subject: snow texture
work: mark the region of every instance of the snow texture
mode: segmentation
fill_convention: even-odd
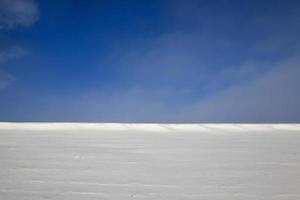
[[[65,123],[0,123],[0,199],[7,200],[97,200],[101,199],[124,200],[180,200],[251,200],[255,199],[270,200],[300,200],[300,124],[204,124],[121,124]]]

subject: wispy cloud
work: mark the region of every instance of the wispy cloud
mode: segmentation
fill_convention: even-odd
[[[10,85],[14,80],[15,82],[15,77],[14,77],[10,74],[0,69],[0,90],[5,88]]]
[[[4,51],[0,51],[0,86],[0,90],[4,89],[8,86],[15,81],[16,78],[5,69],[1,66],[2,65],[12,60],[19,58],[28,54],[28,51],[18,46],[14,46]]]
[[[300,71],[298,55],[276,64],[272,69],[242,84],[235,84],[201,98],[196,98],[192,100],[187,100],[187,94],[181,89],[177,90],[173,88],[162,88],[156,87],[152,89],[141,86],[124,88],[122,91],[102,90],[93,89],[89,91],[77,91],[76,94],[61,94],[51,93],[27,94],[31,97],[29,102],[22,102],[25,105],[21,112],[16,111],[19,118],[18,120],[34,120],[39,119],[53,121],[91,121],[114,122],[171,122],[175,123],[208,122],[296,122],[300,121],[300,94],[298,90]],[[226,79],[229,77],[225,72],[224,76],[219,74],[217,79]]]
[[[31,25],[37,21],[39,17],[39,13],[38,6],[35,0],[0,0],[0,29],[10,29],[14,28],[18,26],[29,26]]]
[[[175,7],[175,28],[146,37],[144,34],[139,38],[117,44],[110,54],[110,60],[104,60],[105,64],[109,69],[109,80],[107,84],[99,81],[100,88],[96,87],[77,90],[64,94],[54,91],[47,91],[20,95],[20,99],[25,99],[22,109],[12,111],[7,109],[6,113],[14,113],[18,120],[80,121],[133,122],[295,122],[300,121],[300,95],[298,89],[300,82],[299,25],[299,10],[287,3],[283,8],[270,5],[263,5],[271,8],[267,12],[259,7],[251,5],[251,2],[240,2],[239,10],[233,8],[225,1],[190,1],[191,4],[178,1],[178,12]],[[2,58],[14,57],[6,55]]]
[[[299,105],[300,99],[300,95],[298,86],[300,85],[300,64],[299,57],[297,56],[277,65],[277,66],[263,76],[245,85],[237,85],[215,94],[209,97],[198,101],[191,105],[185,106],[176,117],[172,118],[176,121],[195,122],[268,122],[299,122],[300,118],[300,109]]]
[[[35,0],[0,0],[0,30],[6,29],[11,31],[16,28],[20,26],[29,26],[33,24],[37,21],[39,17],[39,13],[38,6]],[[28,54],[28,51],[21,47],[17,45],[11,45],[10,47],[0,51],[0,90],[5,88],[12,83],[15,79],[15,77],[5,70],[2,65],[5,63],[23,56]],[[1,49],[3,49],[1,45]]]
[[[7,61],[15,59],[23,56],[29,54],[27,53],[29,52],[24,49],[18,46],[14,46],[6,50],[0,51],[0,64],[3,63],[7,62]]]

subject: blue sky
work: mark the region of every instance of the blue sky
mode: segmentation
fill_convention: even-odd
[[[243,1],[235,0],[146,1],[56,0],[0,0],[0,121],[66,121],[99,122],[171,122],[175,123],[216,122],[300,122],[300,99],[299,88],[300,84],[299,47],[300,23],[300,1],[284,0]]]

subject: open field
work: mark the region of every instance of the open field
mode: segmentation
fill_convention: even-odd
[[[251,200],[255,199],[268,200],[300,200],[300,124],[264,124],[260,125],[252,124],[187,124],[183,125],[169,124],[118,124],[64,123],[0,123],[0,199],[7,200],[97,200],[101,199],[124,200],[168,200]]]

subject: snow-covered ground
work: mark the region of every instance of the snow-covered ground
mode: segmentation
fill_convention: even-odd
[[[41,123],[0,123],[0,200],[40,200],[44,199],[67,200],[97,200],[101,199],[124,200],[128,199],[145,200],[174,200],[178,199],[187,200],[251,200],[257,199],[270,200],[300,200],[300,124],[259,125],[235,124],[193,124],[189,125],[161,124],[111,124]]]

